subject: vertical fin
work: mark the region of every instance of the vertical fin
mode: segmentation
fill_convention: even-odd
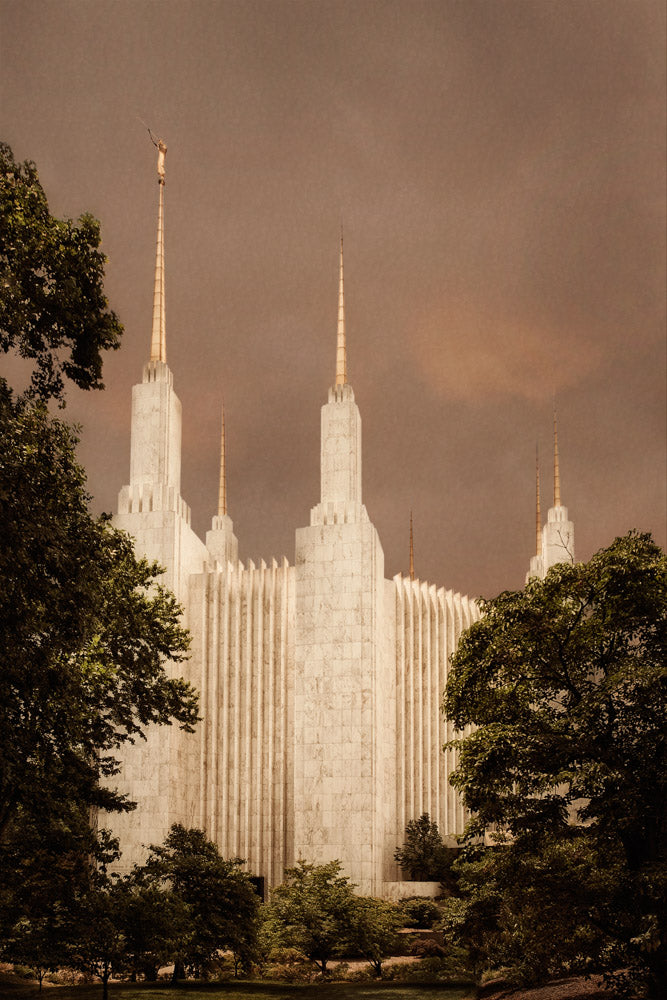
[[[410,579],[413,580],[415,579],[414,565],[414,555],[413,532],[413,524],[412,511],[410,511],[410,552],[409,571]]]

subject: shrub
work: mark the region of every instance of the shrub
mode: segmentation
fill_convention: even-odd
[[[421,958],[446,958],[447,952],[442,946],[432,939],[418,939],[413,944],[410,950],[411,955]]]
[[[439,908],[436,903],[429,899],[419,898],[412,898],[406,900],[401,903],[400,908],[404,918],[405,926],[423,929],[428,929],[432,928],[434,923],[440,919],[441,913]]]
[[[469,969],[466,964],[465,955],[459,952],[450,954],[443,958],[428,957],[416,962],[407,962],[397,963],[388,967],[385,971],[384,978],[391,981],[410,982],[446,982],[463,979],[467,980],[471,978]]]

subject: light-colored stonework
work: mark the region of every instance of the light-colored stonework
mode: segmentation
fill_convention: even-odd
[[[143,845],[162,841],[173,821],[203,827],[225,855],[246,858],[249,869],[275,885],[298,858],[321,863],[337,857],[362,892],[381,894],[401,877],[392,858],[408,821],[427,811],[449,838],[462,832],[466,814],[448,780],[455,759],[441,748],[451,734],[439,711],[450,656],[462,631],[478,617],[477,605],[466,597],[400,575],[386,581],[381,542],[361,500],[361,418],[349,383],[333,387],[322,410],[321,498],[311,512],[311,525],[296,530],[295,563],[241,564],[230,516],[216,513],[204,544],[192,531],[188,507],[180,496],[180,406],[166,362],[148,362],[142,383],[133,388],[131,482],[121,490],[115,523],[133,536],[138,550],[166,566],[165,582],[181,601],[192,637],[192,659],[176,668],[200,690],[202,720],[193,736],[173,728],[149,731],[148,741],[126,749],[121,779],[123,789],[139,803],[136,812],[112,820],[127,866],[143,857]]]
[[[336,378],[321,414],[321,495],[307,526],[296,530],[295,562],[240,563],[224,484],[224,423],[219,504],[204,544],[191,529],[189,509],[180,494],[181,408],[165,358],[163,225],[164,173],[161,177],[153,350],[140,384],[133,389],[130,483],[121,490],[115,523],[134,537],[137,550],[165,566],[164,581],[184,607],[184,622],[192,634],[191,660],[172,668],[199,689],[201,721],[193,735],[172,727],[149,730],[147,739],[125,749],[118,784],[139,805],[134,813],[106,818],[121,841],[124,867],[143,859],[146,845],[162,842],[173,822],[202,827],[225,855],[245,858],[249,870],[275,885],[299,858],[318,863],[337,858],[362,893],[398,897],[401,874],[392,857],[408,821],[428,812],[447,839],[461,834],[467,816],[448,780],[456,760],[441,747],[453,734],[439,712],[450,658],[462,632],[480,616],[476,603],[469,598],[401,575],[385,580],[382,544],[362,502],[360,415],[347,374],[341,249]]]
[[[536,553],[531,559],[526,577],[526,583],[532,578],[544,579],[549,569],[560,563],[575,563],[574,544],[574,523],[568,519],[568,509],[561,504],[560,470],[557,421],[554,412],[554,452],[553,459],[554,493],[553,506],[548,510],[546,522],[542,527],[540,513],[540,490],[539,463],[536,469]]]

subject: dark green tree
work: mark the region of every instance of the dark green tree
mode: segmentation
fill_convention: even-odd
[[[144,879],[136,872],[122,880],[121,922],[125,945],[124,965],[134,981],[139,974],[149,981],[155,981],[160,967],[173,961],[182,943],[192,931],[192,921],[189,909],[176,893]]]
[[[6,958],[26,952],[38,939],[40,926],[49,937],[52,962],[56,948],[71,944],[71,926],[89,894],[92,877],[108,848],[104,831],[96,832],[90,821],[97,809],[130,809],[133,805],[113,790],[117,748],[122,742],[141,738],[148,723],[173,723],[190,730],[197,720],[195,692],[181,680],[169,677],[164,664],[184,659],[188,643],[174,598],[157,584],[160,568],[135,557],[130,539],[89,514],[84,475],[75,458],[76,434],[64,423],[50,417],[46,404],[52,399],[64,403],[66,378],[82,389],[101,388],[102,352],[117,347],[122,330],[103,294],[104,258],[99,249],[99,224],[86,215],[77,224],[52,218],[33,163],[16,164],[8,146],[0,143],[0,352],[13,351],[33,363],[29,389],[18,397],[0,377],[0,755],[0,918]]]
[[[75,223],[70,219],[60,220],[52,216],[34,162],[17,163],[8,144],[0,144],[0,352],[14,351],[33,363],[29,394],[34,398],[62,398],[66,378],[83,389],[102,388],[102,352],[119,347],[122,328],[115,314],[109,310],[103,287],[105,258],[100,249],[100,226],[92,216],[85,214]]]
[[[342,873],[339,861],[317,866],[301,861],[296,866],[286,870],[284,882],[273,890],[269,906],[269,924],[275,936],[275,940],[284,946],[297,949],[320,968],[322,974],[326,974],[328,962],[334,957],[343,953],[349,945],[355,901],[352,884]]]
[[[667,559],[649,536],[630,532],[583,564],[554,566],[544,581],[532,580],[523,591],[503,594],[483,604],[484,616],[463,637],[453,657],[444,710],[459,729],[469,724],[477,727],[469,737],[456,741],[461,759],[453,780],[474,816],[467,831],[471,842],[493,832],[502,845],[493,863],[485,860],[501,898],[512,891],[511,878],[529,887],[528,868],[543,869],[548,857],[551,877],[561,865],[562,877],[552,879],[552,893],[557,882],[574,909],[588,908],[580,950],[591,940],[588,957],[599,965],[622,967],[648,984],[654,996],[666,994],[667,927]],[[540,925],[547,946],[557,958],[559,937],[543,910]],[[590,877],[567,889],[587,854]]]
[[[444,844],[436,823],[431,820],[428,813],[424,813],[416,820],[411,820],[406,824],[404,844],[395,850],[394,858],[405,873],[414,881],[438,881],[449,880],[451,866],[457,850],[448,848]]]
[[[215,846],[202,831],[174,824],[162,846],[151,845],[149,857],[138,875],[145,881],[169,887],[174,896],[187,906],[190,920],[183,923],[183,933],[174,944],[175,978],[187,968],[196,975],[206,975],[217,952],[230,949],[240,962],[249,962],[257,935],[259,923],[259,899],[240,859],[223,860]]]
[[[602,872],[595,867],[597,859],[585,837],[573,832],[569,838],[545,838],[531,851],[526,844],[520,851],[488,847],[470,847],[457,862],[460,896],[447,898],[443,903],[442,927],[449,944],[464,945],[475,975],[479,978],[485,970],[503,967],[505,977],[522,986],[535,985],[551,976],[589,973],[598,969],[608,941],[598,922],[597,905],[604,900],[618,870],[614,866]]]
[[[0,385],[0,535],[3,539],[0,560],[0,838],[19,806],[45,814],[64,797],[74,795],[79,802],[111,809],[130,805],[100,781],[116,773],[115,751],[122,742],[140,737],[146,724],[176,722],[191,731],[196,719],[196,694],[184,681],[167,676],[165,661],[180,662],[186,654],[189,638],[179,623],[179,608],[172,595],[156,583],[160,567],[135,557],[130,538],[111,527],[106,519],[94,520],[88,512],[84,474],[74,458],[75,437],[64,423],[51,419],[43,405],[14,404]]]
[[[69,960],[76,967],[101,979],[103,987],[103,1000],[108,999],[108,982],[113,971],[120,970],[126,958],[126,945],[123,929],[125,917],[124,908],[127,896],[118,877],[109,877],[103,869],[92,870],[88,890],[80,902],[74,932],[74,938]]]

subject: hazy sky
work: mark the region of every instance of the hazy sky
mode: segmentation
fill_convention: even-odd
[[[226,410],[229,507],[244,558],[293,557],[295,533],[319,498],[319,409],[334,378],[339,226],[344,223],[349,375],[363,420],[364,500],[383,542],[387,576],[408,568],[408,511],[414,510],[416,575],[441,585],[484,597],[521,585],[534,545],[534,451],[540,440],[544,511],[552,499],[551,439],[552,395],[557,394],[563,499],[574,521],[577,556],[584,559],[631,527],[650,531],[665,546],[665,6],[662,0],[148,0],[0,0],[0,133],[19,159],[34,159],[54,214],[75,217],[88,210],[101,219],[109,301],[125,326],[124,346],[105,362],[105,393],[70,392],[67,416],[83,423],[81,451],[96,509],[115,510],[118,490],[129,478],[130,394],[149,352],[157,201],[155,151],[138,116],[167,142],[166,231],[167,354],[184,413],[183,492],[198,532],[207,530],[216,505],[221,400]]]

